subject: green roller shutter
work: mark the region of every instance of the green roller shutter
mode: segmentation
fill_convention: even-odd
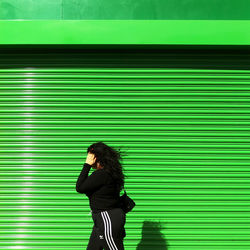
[[[93,142],[102,141],[117,148],[121,147],[126,153],[123,162],[127,192],[137,204],[133,212],[127,214],[125,249],[154,250],[158,249],[179,250],[250,250],[249,226],[250,218],[249,202],[250,188],[249,176],[250,122],[250,85],[249,52],[228,50],[144,50],[102,49],[98,50],[64,49],[12,49],[0,50],[0,134],[0,146],[1,150],[0,169],[1,234],[0,249],[31,249],[42,250],[85,249],[93,226],[87,196],[76,192],[75,183],[86,158],[86,148]]]

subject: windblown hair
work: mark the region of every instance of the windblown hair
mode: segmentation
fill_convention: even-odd
[[[95,155],[96,159],[95,165],[99,162],[100,165],[112,176],[115,181],[117,186],[119,189],[120,192],[124,186],[125,182],[124,180],[127,176],[123,174],[123,168],[121,163],[120,162],[122,159],[122,153],[119,148],[117,150],[113,147],[109,146],[106,144],[100,141],[101,142],[94,143],[87,148],[87,153],[92,153]]]

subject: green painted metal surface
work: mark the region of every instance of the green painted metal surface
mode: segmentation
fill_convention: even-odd
[[[70,249],[81,250],[86,248],[93,224],[89,211],[88,198],[75,191],[75,183],[86,157],[85,148],[93,142],[101,140],[113,146],[122,146],[126,153],[123,163],[126,176],[126,186],[128,194],[135,199],[137,205],[133,211],[127,215],[125,249],[130,250],[166,249],[171,250],[250,250],[249,224],[250,220],[249,201],[250,190],[249,173],[250,131],[249,127],[250,109],[250,80],[249,53],[230,51],[170,51],[104,51],[62,50],[57,49],[45,50],[30,50],[0,49],[0,58],[0,204],[1,249],[66,250]]]
[[[91,19],[114,20],[146,20],[230,20],[250,20],[250,4],[249,0],[164,0],[119,0],[121,1],[113,0],[106,1],[102,0],[90,0],[86,1],[80,0],[38,0],[2,0],[0,3],[0,19],[41,19],[74,20],[83,19],[87,20]]]
[[[94,44],[124,44],[139,45],[188,45],[250,45],[250,21],[233,21],[229,20],[225,21],[193,20],[118,20],[68,20],[60,21],[56,20],[30,21],[9,21],[2,20],[0,23],[0,44]]]

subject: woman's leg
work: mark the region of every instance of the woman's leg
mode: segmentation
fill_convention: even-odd
[[[94,224],[91,235],[90,234],[90,238],[88,243],[87,250],[103,250],[102,244],[101,243],[97,236],[98,236],[98,234],[96,226]]]
[[[126,235],[124,226],[126,221],[126,216],[122,209],[118,208],[113,209],[101,212],[100,211],[99,224],[101,225],[100,229],[104,239],[104,245],[103,245],[105,250],[124,250],[124,247],[123,240]]]

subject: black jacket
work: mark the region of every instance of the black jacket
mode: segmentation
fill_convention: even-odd
[[[79,176],[76,183],[76,191],[79,193],[84,193],[89,199],[89,204],[93,213],[98,212],[115,208],[120,207],[119,201],[120,191],[115,183],[115,182],[111,175],[105,169],[101,169],[95,170],[92,174],[88,176],[91,166],[90,164],[84,163],[83,167]]]

